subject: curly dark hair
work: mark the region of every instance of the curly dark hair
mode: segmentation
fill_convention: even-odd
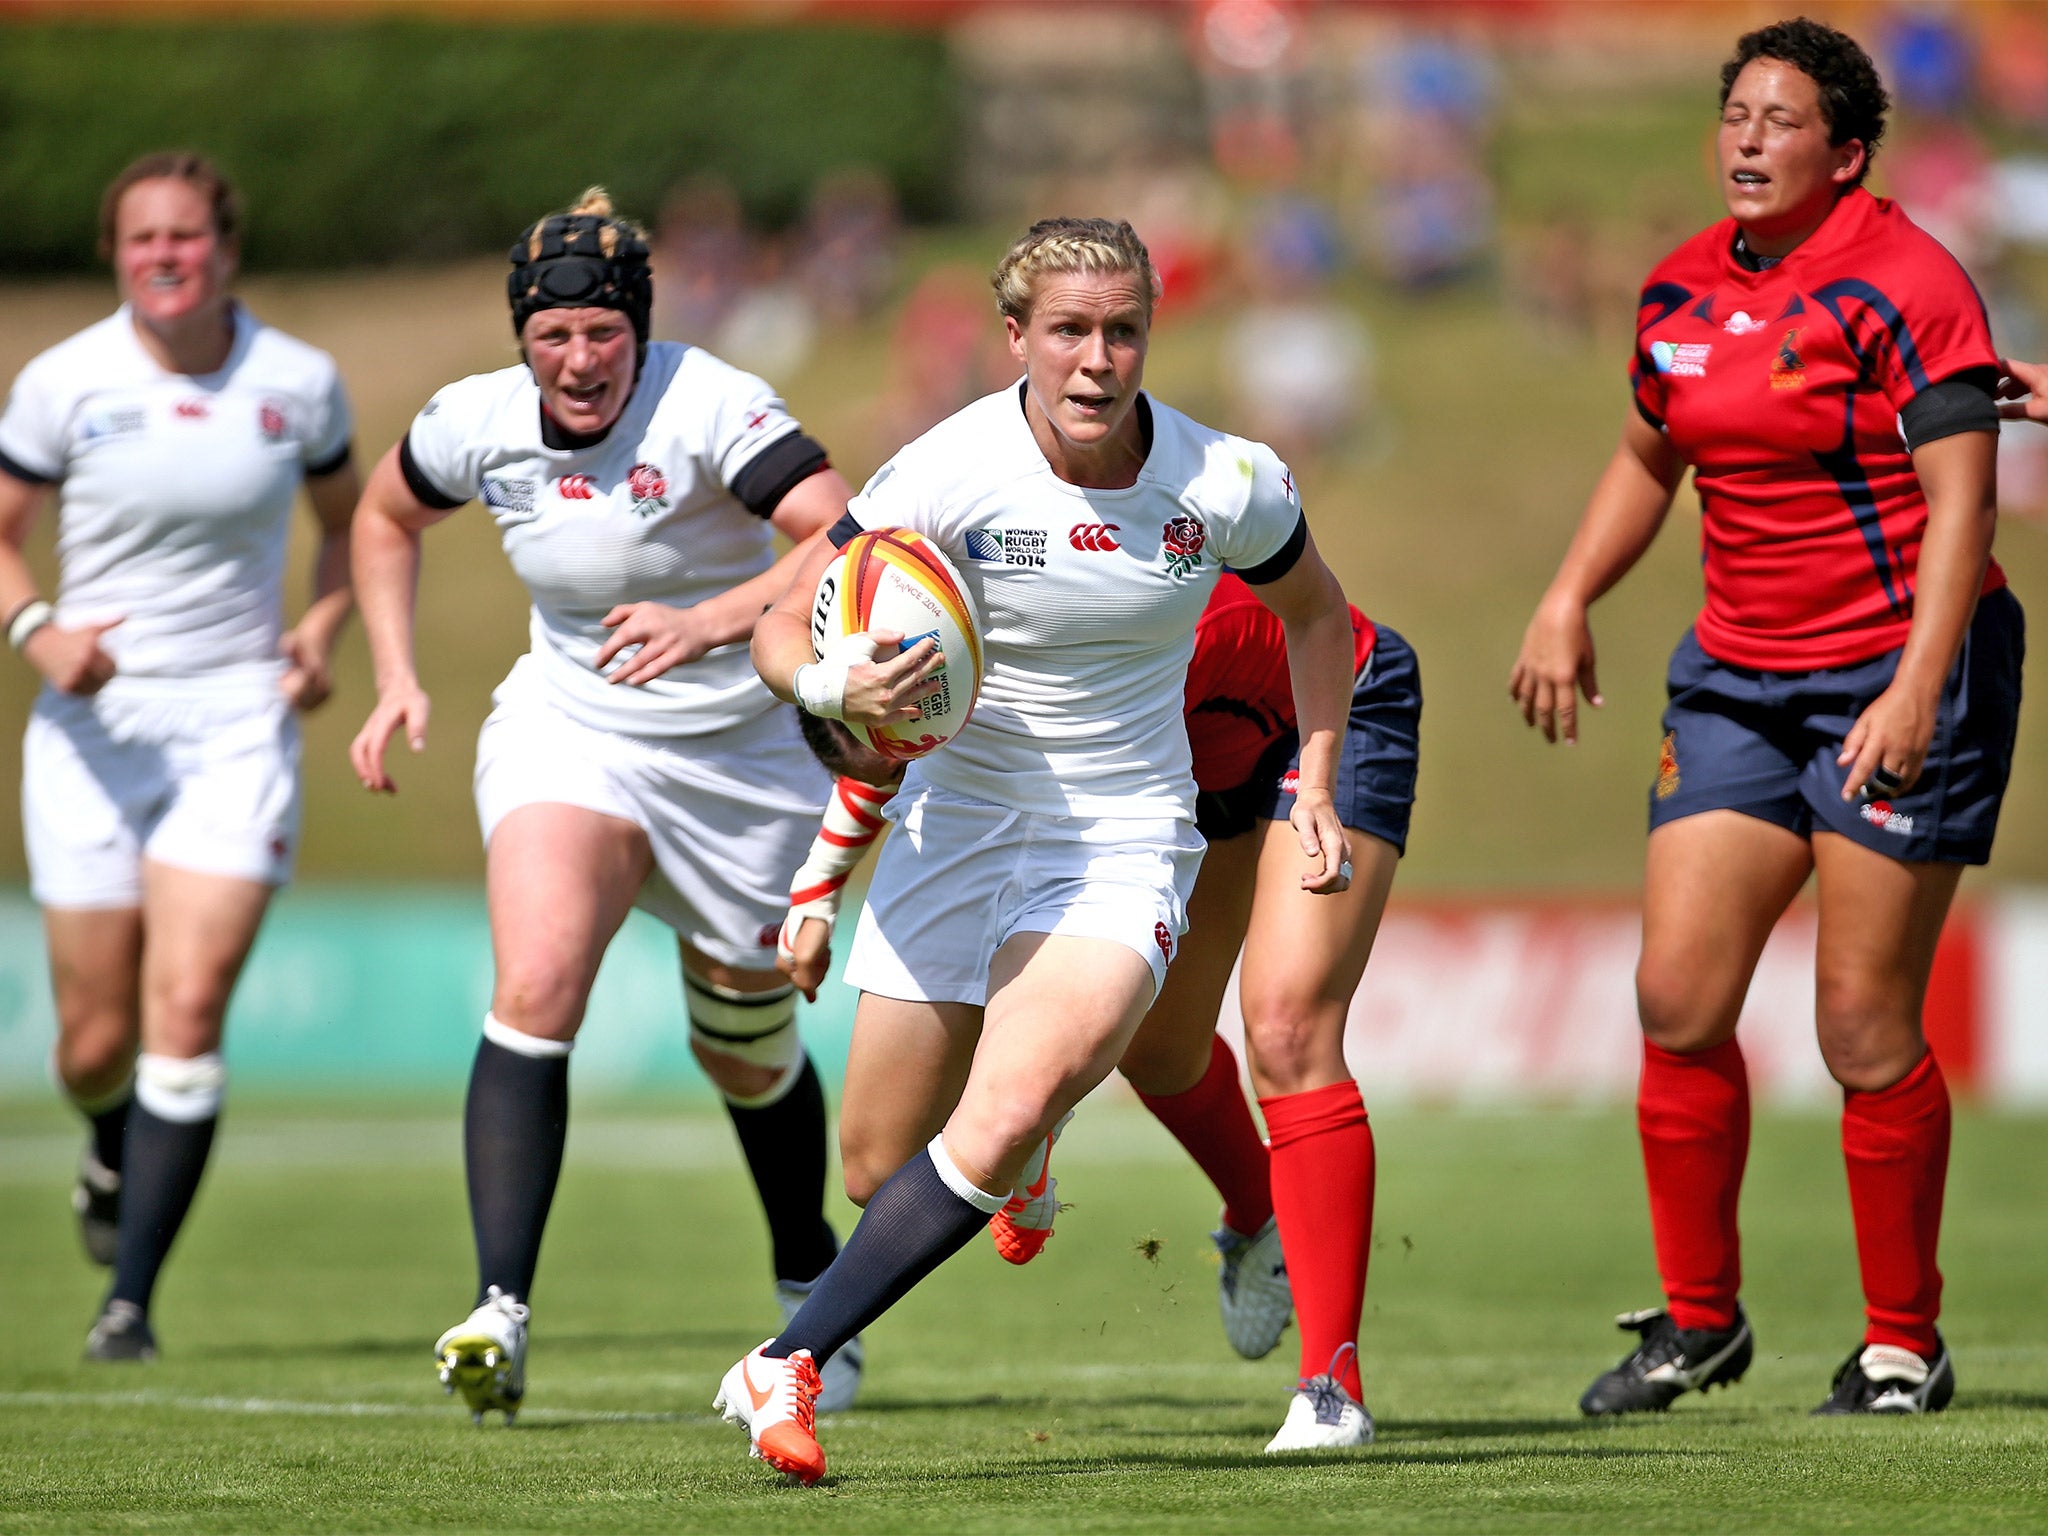
[[[1864,163],[1855,183],[1861,185],[1883,135],[1890,101],[1872,59],[1853,38],[1823,23],[1801,17],[1748,32],[1738,40],[1734,54],[1722,67],[1720,101],[1723,108],[1739,74],[1748,63],[1759,58],[1775,59],[1798,69],[1815,81],[1834,146],[1859,139],[1864,146]]]

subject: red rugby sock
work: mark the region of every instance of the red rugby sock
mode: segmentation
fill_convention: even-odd
[[[1237,1059],[1222,1036],[1214,1036],[1209,1066],[1195,1087],[1175,1095],[1155,1096],[1139,1092],[1139,1098],[1185,1149],[1212,1182],[1224,1200],[1223,1222],[1232,1230],[1246,1236],[1255,1235],[1273,1213],[1268,1152],[1253,1119],[1240,1082]]]
[[[1329,1371],[1336,1353],[1349,1344],[1339,1380],[1355,1400],[1363,1397],[1355,1346],[1361,1317],[1371,1239],[1376,1148],[1357,1082],[1349,1079],[1322,1088],[1260,1099],[1270,1136],[1273,1192],[1300,1336],[1300,1374],[1303,1379]]]
[[[1638,1126],[1643,1151],[1657,1262],[1671,1315],[1678,1328],[1722,1330],[1734,1324],[1741,1277],[1737,1207],[1750,1136],[1750,1100],[1745,1065],[1738,1043],[1733,1039],[1703,1052],[1679,1054],[1646,1041],[1638,1101]]]
[[[1951,1135],[1950,1099],[1944,1076],[1931,1050],[1903,1080],[1881,1091],[1845,1091],[1842,1137],[1867,1315],[1866,1343],[1901,1346],[1931,1360],[1937,1352],[1935,1328],[1943,1280],[1935,1262]]]

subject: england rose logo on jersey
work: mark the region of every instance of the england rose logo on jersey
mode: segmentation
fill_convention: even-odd
[[[1200,564],[1206,539],[1206,530],[1200,519],[1184,512],[1164,524],[1162,530],[1162,541],[1169,573],[1176,578],[1184,578]]]
[[[634,465],[628,475],[627,487],[633,499],[632,511],[637,515],[648,516],[667,508],[668,481],[659,466],[642,462]]]
[[[274,400],[265,400],[260,405],[258,415],[259,430],[265,439],[274,442],[284,438],[287,428],[286,416],[281,406]]]

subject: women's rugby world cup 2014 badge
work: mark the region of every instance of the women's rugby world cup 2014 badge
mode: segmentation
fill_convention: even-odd
[[[631,510],[635,515],[648,516],[667,509],[668,481],[659,466],[644,462],[635,464],[629,472],[627,486],[629,493],[633,499]]]
[[[1190,514],[1184,513],[1176,516],[1162,526],[1162,542],[1169,574],[1176,578],[1184,578],[1201,563],[1202,551],[1206,541],[1206,530],[1200,519]]]

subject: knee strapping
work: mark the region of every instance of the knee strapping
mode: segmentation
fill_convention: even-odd
[[[218,1052],[210,1052],[188,1060],[143,1052],[137,1059],[135,1086],[136,1103],[160,1120],[189,1125],[217,1116],[224,1096],[226,1076],[223,1058]]]
[[[754,1108],[780,1097],[796,1079],[804,1059],[804,1049],[796,1021],[795,988],[789,985],[764,992],[740,992],[684,971],[685,999],[693,1040],[709,1051],[777,1072],[776,1081],[766,1092],[737,1101]]]

